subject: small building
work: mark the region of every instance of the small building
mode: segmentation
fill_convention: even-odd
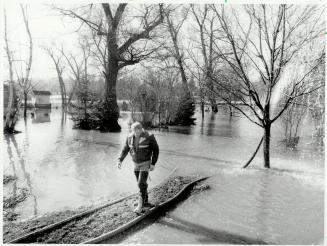
[[[33,90],[32,94],[32,103],[33,103],[35,108],[51,108],[50,97],[51,93],[48,91],[39,91]]]

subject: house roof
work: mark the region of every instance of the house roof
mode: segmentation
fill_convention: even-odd
[[[33,94],[36,95],[50,95],[52,94],[48,91],[41,91],[33,90]]]

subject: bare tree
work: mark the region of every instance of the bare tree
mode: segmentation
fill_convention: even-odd
[[[195,79],[196,83],[197,92],[196,93],[196,101],[197,99],[200,106],[202,123],[203,123],[204,117],[205,108],[207,93],[207,88],[204,82],[205,81],[205,74],[202,69],[198,66],[196,66],[191,69],[192,71],[193,78]],[[196,58],[192,57],[194,58],[192,59],[198,59]],[[192,54],[191,57],[193,56]]]
[[[162,82],[162,76],[157,76],[160,74],[156,73],[155,75],[154,71],[150,70],[149,69],[146,73],[145,77],[144,79],[146,84],[150,86],[154,92],[155,92],[157,105],[156,105],[158,116],[158,123],[160,126],[161,120],[161,119],[162,113],[161,115],[162,108],[161,106],[164,101],[163,99],[164,89],[164,85]]]
[[[324,145],[325,129],[325,63],[322,62],[315,73],[310,77],[311,86],[316,88],[316,84],[321,84],[324,86],[319,89],[308,95],[306,104],[308,105],[308,109],[312,118],[314,122],[314,128],[315,126],[314,132],[311,136],[316,139],[320,145]]]
[[[207,93],[211,106],[213,112],[218,112],[218,107],[216,101],[216,95],[212,92],[213,90],[214,84],[211,78],[214,72],[214,68],[219,57],[213,50],[213,44],[215,40],[215,35],[218,31],[215,25],[216,16],[213,15],[211,10],[207,4],[196,6],[192,3],[191,8],[192,12],[198,26],[198,30],[200,38],[200,48],[203,59],[205,71],[204,73],[205,77],[204,78],[206,85],[209,89]],[[201,87],[203,91],[203,86],[201,86]]]
[[[89,74],[88,69],[89,63],[89,59],[91,55],[91,46],[89,42],[85,36],[79,40],[79,45],[81,56],[79,57],[70,53],[69,54],[65,52],[63,48],[62,47],[60,51],[62,55],[65,59],[67,64],[70,69],[71,73],[73,76],[74,84],[71,92],[68,98],[67,105],[69,105],[78,87],[80,92],[81,91],[81,87],[85,87],[82,89],[84,94],[88,92],[89,90],[88,85],[89,87]],[[86,102],[84,102],[84,105],[86,109]]]
[[[77,89],[80,85],[82,80],[82,71],[81,71],[83,64],[83,60],[79,62],[77,60],[75,56],[71,54],[66,54],[62,48],[60,51],[62,56],[65,58],[66,62],[66,63],[70,69],[71,73],[73,74],[72,79],[74,81],[72,89],[69,95],[67,95],[68,97],[65,103],[66,103],[68,107],[71,105],[73,97],[76,93]],[[64,99],[66,97],[65,95]]]
[[[153,47],[145,40],[150,40],[153,30],[163,22],[163,5],[144,5],[144,11],[138,16],[134,16],[132,20],[127,19],[126,10],[127,4],[119,4],[113,13],[114,5],[104,3],[101,6],[104,13],[97,16],[91,15],[91,11],[95,8],[92,4],[82,9],[85,11],[59,9],[64,14],[78,19],[84,24],[88,26],[92,32],[98,48],[103,44],[105,48],[98,49],[99,53],[98,55],[103,65],[103,75],[105,79],[105,93],[103,101],[103,108],[104,108],[100,130],[120,131],[120,127],[118,123],[119,111],[117,103],[116,88],[118,74],[121,69],[127,66],[135,64],[146,58],[154,52]],[[131,20],[138,21],[143,28],[137,30],[131,24]],[[94,35],[96,32],[97,36]]]
[[[16,101],[14,88],[13,67],[13,55],[11,50],[10,49],[8,40],[7,23],[7,19],[6,10],[4,10],[4,32],[5,46],[5,50],[9,66],[9,75],[8,88],[9,92],[8,101],[7,107],[4,112],[5,117],[4,128],[4,132],[8,133],[12,133],[16,130],[14,130],[15,124],[15,117],[18,109],[15,106],[15,99]]]
[[[223,32],[223,36],[217,36],[218,42],[214,42],[214,50],[233,70],[239,78],[240,89],[238,94],[230,90],[233,95],[243,102],[245,108],[234,104],[230,104],[249,120],[263,129],[264,133],[263,139],[264,167],[270,168],[270,150],[271,126],[284,112],[295,98],[308,94],[318,89],[321,85],[311,88],[307,87],[306,78],[325,60],[321,52],[311,56],[317,55],[306,67],[297,80],[292,83],[292,90],[287,95],[287,99],[283,107],[276,112],[272,112],[272,105],[271,98],[276,87],[280,86],[280,82],[287,68],[292,69],[296,55],[300,54],[301,49],[314,40],[322,38],[323,26],[321,20],[324,10],[320,10],[315,6],[304,6],[306,7],[280,5],[276,6],[264,5],[257,6],[253,5],[247,5],[242,13],[243,24],[239,23],[241,17],[235,8],[230,8],[228,12],[224,6],[209,5],[216,15]],[[218,88],[224,86],[216,76],[211,76]],[[291,83],[285,77],[286,83]],[[321,50],[325,49],[322,44]]]
[[[320,93],[324,91],[325,77],[325,66],[323,58],[318,66],[311,75],[307,77],[305,84],[297,88],[298,92],[295,94],[304,94],[301,96],[297,97],[289,103],[288,107],[281,116],[281,121],[283,125],[285,138],[283,141],[287,147],[295,148],[300,140],[300,135],[301,127],[306,116],[310,117],[311,116],[314,121],[316,130],[318,131],[314,131],[313,135],[317,134],[318,136],[323,137],[323,131],[317,130],[323,127],[324,113],[324,96]],[[310,57],[316,48],[314,43],[308,48],[303,51],[304,55],[303,59],[299,63],[307,64],[312,58]],[[286,100],[288,100],[288,96],[293,89],[293,84],[290,84],[284,89],[285,93],[282,93],[279,103],[280,107],[284,107]],[[298,78],[298,71],[295,71],[289,76],[296,81]],[[317,89],[308,94],[303,92],[313,89]],[[316,124],[318,120],[321,124]]]
[[[178,108],[174,124],[188,125],[187,126],[194,124],[194,120],[193,116],[195,107],[194,100],[188,85],[188,80],[186,76],[186,69],[184,52],[180,43],[180,31],[188,15],[189,8],[184,8],[180,10],[176,8],[166,12],[166,18],[168,31],[170,35],[173,47],[173,49],[169,49],[172,57],[176,60],[180,74],[182,83],[181,94],[178,104]],[[174,24],[173,19],[177,20]]]
[[[179,74],[173,69],[166,69],[168,70],[164,70],[164,79],[167,84],[166,86],[167,88],[165,91],[164,100],[165,104],[163,107],[165,120],[165,124],[167,124],[171,123],[174,119],[177,112],[178,106],[177,104],[178,102],[176,98],[176,90],[175,90],[178,80],[178,76]]]
[[[79,42],[81,56],[75,56],[72,54],[66,54],[62,47],[61,53],[65,58],[72,75],[73,75],[74,84],[67,103],[70,106],[72,106],[73,113],[74,115],[73,119],[75,122],[75,127],[86,129],[91,129],[91,125],[92,125],[98,121],[94,119],[91,119],[90,115],[94,109],[94,105],[93,105],[95,101],[94,94],[91,90],[90,85],[90,77],[88,73],[89,60],[90,56],[90,46],[87,39],[82,38]],[[74,95],[76,95],[77,103],[72,103],[71,100]]]
[[[58,80],[60,87],[61,96],[62,102],[62,106],[63,110],[65,108],[67,104],[66,99],[67,99],[66,88],[63,77],[63,72],[64,68],[62,60],[63,55],[61,54],[59,55],[54,53],[53,49],[49,48],[44,48],[44,49],[48,54],[52,60],[55,66],[56,72],[57,72]],[[57,53],[59,53],[58,51]]]
[[[302,123],[304,118],[307,111],[306,98],[307,95],[303,95],[303,96],[295,98],[289,105],[288,107],[281,116],[281,121],[283,126],[284,134],[284,140],[286,147],[288,147],[295,148],[298,144],[300,139],[299,135],[301,123]],[[287,96],[284,100],[281,100],[281,105],[285,104],[285,100],[287,100]],[[289,90],[290,92],[290,88],[286,88]]]
[[[142,122],[142,124],[145,128],[152,127],[153,125],[153,121],[155,116],[156,108],[156,97],[155,93],[151,87],[146,84],[142,84],[137,88],[136,101],[140,111],[139,117],[136,119],[141,122]]]
[[[27,97],[32,90],[34,88],[30,79],[30,75],[32,63],[33,53],[33,43],[31,34],[29,26],[29,23],[27,15],[27,7],[24,7],[21,3],[20,6],[22,13],[25,26],[25,29],[27,33],[29,42],[28,48],[29,50],[28,55],[28,59],[29,60],[25,61],[24,60],[20,61],[20,66],[21,70],[19,75],[16,67],[14,66],[18,82],[19,85],[22,91],[24,102],[24,118],[26,118],[27,104]],[[23,72],[22,66],[23,67],[25,67],[25,71]]]
[[[131,108],[131,116],[134,122],[135,120],[136,122],[136,111],[137,93],[137,89],[140,85],[140,83],[135,81],[135,77],[133,80],[130,76],[130,78],[128,78],[128,84],[129,84],[128,88],[126,92],[128,96],[130,108]]]
[[[177,100],[176,99],[176,93],[174,90],[175,83],[177,79],[175,78],[180,75],[173,69],[160,69],[154,68],[156,69],[148,69],[146,74],[144,78],[144,82],[152,88],[155,93],[157,105],[156,106],[157,110],[156,111],[158,115],[158,122],[159,126],[168,124],[170,120],[173,120],[173,115],[175,115],[176,107],[172,107],[174,103],[176,105]]]
[[[145,82],[151,86],[154,90],[156,92],[158,104],[157,106],[159,115],[159,124],[165,124],[163,125],[173,124],[176,117],[179,105],[179,101],[181,96],[179,85],[180,77],[180,72],[179,67],[174,65],[176,61],[173,61],[164,56],[162,63],[160,67],[155,67],[147,68],[148,73]]]
[[[185,88],[188,90],[187,79],[185,70],[184,59],[184,53],[181,48],[179,42],[179,33],[187,17],[188,11],[186,11],[180,19],[178,23],[174,25],[173,19],[177,19],[171,15],[175,12],[173,11],[169,11],[171,12],[166,12],[166,17],[168,30],[172,41],[173,46],[173,50],[171,51],[171,55],[173,56],[177,63],[178,64],[178,68],[180,72],[182,82]]]
[[[241,89],[240,85],[241,81],[239,81],[240,79],[229,66],[224,66],[221,68],[217,69],[214,73],[216,78],[219,78],[219,85],[221,86],[216,86],[215,90],[216,92],[216,96],[217,96],[221,99],[228,105],[230,117],[231,116],[233,115],[233,109],[232,104],[237,105],[238,105],[242,104],[244,100],[243,97],[242,93],[240,93]]]
[[[179,100],[185,91],[180,84],[180,77],[181,77],[179,68],[178,64],[176,67],[176,59],[172,56],[174,48],[169,45],[165,39],[165,43],[166,43],[157,55],[151,62],[151,66],[147,66],[142,64],[147,73],[145,80],[145,82],[151,86],[156,93],[158,99],[158,103],[157,107],[160,113],[160,123],[166,125],[170,124],[174,124],[174,120],[176,116],[178,109],[179,104]]]

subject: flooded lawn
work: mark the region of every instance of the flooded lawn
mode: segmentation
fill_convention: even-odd
[[[244,231],[249,236],[271,243],[295,244],[322,242],[323,231],[324,153],[312,142],[310,122],[305,125],[298,150],[286,150],[281,142],[282,130],[277,124],[272,130],[271,170],[259,170],[262,166],[262,153],[261,149],[248,170],[239,170],[245,164],[257,145],[262,135],[262,130],[241,117],[230,118],[220,110],[216,116],[206,112],[204,123],[197,119],[197,125],[191,128],[171,127],[169,131],[153,131],[157,139],[160,149],[159,160],[149,182],[150,188],[160,183],[177,167],[177,172],[182,175],[197,173],[205,175],[216,175],[211,180],[213,189],[192,197],[193,201],[186,201],[171,215],[181,219],[199,217],[198,223],[217,231],[221,230],[245,236]],[[128,114],[123,112],[120,121],[122,133],[102,133],[95,131],[73,130],[69,116],[63,121],[60,110],[52,109],[52,111],[42,111],[34,112],[34,117],[18,123],[17,127],[22,133],[9,137],[3,136],[4,144],[4,174],[16,177],[4,185],[4,197],[9,197],[25,188],[29,194],[26,199],[15,206],[11,211],[17,214],[17,222],[53,212],[76,208],[108,200],[137,190],[130,157],[126,158],[120,171],[116,167],[116,161],[128,131]],[[203,209],[205,215],[210,211],[211,217],[200,216]],[[193,243],[207,243],[196,239]],[[160,243],[164,238],[159,238],[154,243]],[[161,225],[152,230],[161,231]]]

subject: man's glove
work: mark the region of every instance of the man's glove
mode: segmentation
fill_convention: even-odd
[[[150,167],[149,171],[153,171],[155,167],[156,166],[151,164]]]

